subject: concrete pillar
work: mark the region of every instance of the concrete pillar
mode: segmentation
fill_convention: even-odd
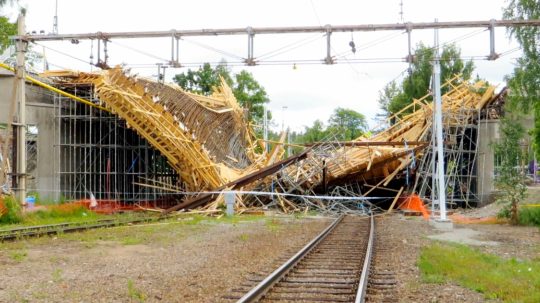
[[[235,197],[236,196],[234,192],[228,192],[224,195],[226,207],[226,215],[228,216],[232,216],[234,215],[234,211]]]

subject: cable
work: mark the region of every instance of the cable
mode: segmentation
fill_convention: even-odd
[[[243,60],[244,58],[240,56],[221,50],[218,49],[200,42],[183,38],[182,40],[187,42],[212,51],[234,58]]]
[[[258,61],[259,60],[266,58],[267,59],[284,53],[306,45],[318,40],[319,39],[325,35],[316,34],[314,35],[309,37],[292,43],[279,48],[269,52],[263,54],[257,57]]]
[[[134,47],[129,46],[118,42],[119,41],[114,41],[114,43],[111,39],[110,43],[113,43],[119,46],[147,56],[152,58],[155,59],[169,63],[168,62],[171,60],[165,59],[163,58],[152,54],[138,49]]]
[[[52,48],[36,42],[31,42],[34,43],[36,45],[41,46],[47,49],[60,54],[66,56],[75,60],[77,60],[86,64],[89,64],[89,62],[85,60],[74,56],[69,54]]]

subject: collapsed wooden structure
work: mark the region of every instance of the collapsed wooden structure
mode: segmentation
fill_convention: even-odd
[[[173,210],[203,207],[208,211],[215,211],[223,201],[220,192],[232,189],[245,192],[237,198],[238,208],[265,208],[274,206],[286,212],[314,209],[322,211],[357,211],[366,207],[377,208],[378,198],[369,197],[382,190],[392,193],[384,198],[393,198],[398,190],[390,186],[396,179],[413,176],[419,167],[428,167],[426,163],[433,160],[430,151],[433,110],[429,94],[411,104],[385,121],[374,135],[357,139],[351,142],[335,142],[332,138],[309,147],[301,154],[282,161],[283,144],[276,144],[269,154],[262,149],[262,140],[257,140],[230,88],[223,81],[210,97],[185,92],[177,86],[131,76],[119,67],[94,73],[84,73],[67,71],[49,72],[44,75],[60,86],[68,84],[83,84],[93,86],[97,104],[117,115],[164,156],[180,177],[174,185],[160,180],[145,180],[146,185],[160,188],[179,194],[181,198]],[[456,77],[445,84],[448,92],[443,96],[445,142],[456,142],[461,126],[473,123],[476,114],[494,100],[495,87],[482,82],[470,83]],[[430,191],[418,184],[428,184],[430,177],[417,175],[416,186],[426,194]],[[456,156],[452,161],[460,161],[461,154]]]

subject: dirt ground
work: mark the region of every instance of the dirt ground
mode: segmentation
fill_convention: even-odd
[[[247,275],[266,267],[289,247],[298,247],[305,244],[328,224],[329,219],[270,219],[265,218],[246,222],[224,223],[202,221],[195,224],[163,224],[151,226],[136,226],[90,231],[84,233],[64,235],[56,238],[45,238],[13,243],[2,244],[0,251],[0,302],[211,302],[217,300]]]
[[[275,267],[276,262],[305,244],[329,223],[331,219],[286,217],[282,218],[250,218],[240,222],[222,222],[213,220],[196,222],[188,219],[162,224],[123,227],[9,243],[0,244],[0,302],[217,302],[232,289],[254,274]],[[444,231],[436,230],[420,217],[405,217],[399,214],[377,218],[379,231],[385,234],[385,238],[395,250],[395,266],[398,281],[397,290],[400,302],[497,302],[485,300],[481,294],[450,283],[440,285],[423,283],[416,264],[421,248],[435,241],[432,237],[445,236]],[[455,230],[449,239],[460,242],[469,241],[480,250],[506,258],[527,259],[540,259],[540,233],[538,228],[501,225],[454,225]]]
[[[398,290],[400,302],[499,302],[492,300],[486,300],[481,294],[451,283],[441,284],[433,284],[423,283],[416,263],[422,247],[436,241],[429,237],[441,235],[447,232],[435,229],[420,217],[406,217],[397,214],[390,217],[379,218],[383,221],[384,232],[391,235],[390,240],[400,253],[396,262],[396,266],[398,273]],[[472,246],[484,252],[494,254],[503,258],[530,259],[540,259],[540,233],[538,228],[532,227],[515,227],[507,225],[496,225],[492,224],[486,225],[476,224],[458,225],[454,224],[453,238],[454,242],[463,243],[471,239]]]

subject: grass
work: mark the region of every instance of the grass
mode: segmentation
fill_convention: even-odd
[[[20,205],[13,196],[0,197],[0,224],[14,224],[18,223],[22,221],[22,210]]]
[[[279,220],[278,220],[274,218],[268,218],[270,219],[266,220],[266,226],[269,231],[273,232],[277,232],[281,230],[282,228],[281,224],[280,224]]]
[[[128,291],[128,295],[131,300],[135,300],[137,302],[145,302],[147,298],[147,295],[135,286],[135,285],[133,281],[134,280],[128,279],[127,285]]]
[[[443,283],[450,281],[484,294],[485,298],[492,299],[499,299],[504,302],[540,302],[540,261],[518,261],[514,259],[507,260],[494,255],[486,254],[467,246],[437,243],[423,248],[418,263],[424,282],[431,283]]]
[[[521,207],[519,211],[519,222],[521,225],[525,225],[536,226],[540,227],[540,207]]]
[[[55,269],[52,273],[52,281],[54,281],[56,283],[61,282],[63,279],[62,275],[63,271],[60,269]]]
[[[26,251],[24,250],[14,250],[9,253],[9,257],[13,260],[19,262],[20,262],[24,261],[27,257],[28,255]]]

